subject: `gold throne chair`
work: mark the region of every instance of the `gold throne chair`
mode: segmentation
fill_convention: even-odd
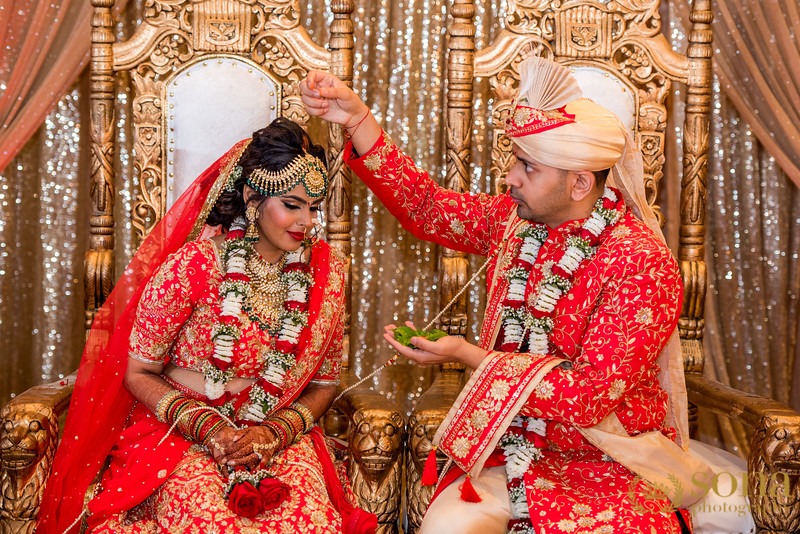
[[[350,84],[353,76],[353,0],[333,0],[330,39],[326,47],[315,44],[302,24],[298,0],[155,0],[144,3],[142,22],[126,42],[114,42],[113,0],[92,0],[91,99],[91,155],[90,244],[85,260],[85,327],[90,328],[95,314],[110,292],[114,281],[115,245],[114,178],[116,74],[127,70],[133,85],[134,172],[141,184],[130,220],[141,242],[195,177],[231,146],[281,115],[308,126],[318,142],[326,143],[331,186],[325,208],[327,241],[349,259],[351,251],[351,179],[341,157],[345,137],[340,126],[310,122],[296,87],[309,70],[329,71]],[[1,412],[0,445],[2,449],[0,508],[0,533],[31,533],[59,438],[59,422],[66,413],[74,384],[74,374],[59,382],[35,387],[14,398]],[[398,410],[374,399],[375,394],[357,389],[340,399],[341,410],[323,418],[327,431],[350,442],[349,469],[361,507],[379,514],[380,532],[396,532],[400,510],[400,482],[405,420]],[[348,262],[344,369],[350,354],[349,266]],[[374,458],[375,441],[380,441],[380,458]]]
[[[668,118],[667,99],[673,82],[685,84],[686,92],[682,149],[683,175],[680,187],[680,222],[678,256],[684,287],[684,299],[679,326],[690,405],[690,422],[696,431],[698,406],[743,423],[753,429],[752,448],[747,463],[747,487],[750,507],[758,532],[783,533],[800,531],[800,415],[780,403],[741,392],[703,377],[703,320],[706,279],[704,248],[712,47],[710,0],[694,0],[687,55],[676,54],[662,34],[658,0],[601,2],[588,0],[540,0],[508,1],[504,28],[488,47],[476,49],[475,0],[455,0],[450,5],[447,81],[447,169],[445,186],[460,192],[469,191],[474,91],[488,89],[491,106],[491,179],[500,193],[503,189],[502,179],[512,164],[511,145],[502,128],[520,77],[516,66],[527,56],[536,53],[567,65],[574,72],[585,95],[615,112],[632,131],[643,154],[647,199],[654,208],[664,170]],[[436,431],[465,382],[465,371],[457,365],[442,366],[432,386],[421,396],[409,419],[408,429],[406,494],[409,534],[417,531],[434,490],[420,485],[422,470]],[[442,255],[442,278],[441,303],[449,302],[468,278],[469,257],[447,249]],[[442,320],[442,328],[452,335],[467,335],[466,300],[463,296]],[[438,457],[440,471],[446,458]]]

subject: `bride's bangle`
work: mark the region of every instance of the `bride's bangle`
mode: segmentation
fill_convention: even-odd
[[[314,425],[315,419],[313,414],[309,408],[299,402],[293,402],[286,408],[297,413],[301,418],[303,422],[303,432],[308,432],[312,427]]]
[[[186,396],[180,391],[173,389],[166,393],[158,402],[154,412],[158,421],[163,423],[167,423],[167,412],[168,408],[172,402],[184,397]]]

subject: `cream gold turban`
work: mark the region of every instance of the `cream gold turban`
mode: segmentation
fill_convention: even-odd
[[[540,57],[530,57],[520,64],[520,90],[506,123],[505,132],[525,153],[536,161],[559,169],[577,171],[596,171],[611,169],[607,184],[620,190],[628,206],[661,240],[665,241],[657,219],[646,199],[641,154],[631,136],[616,115],[588,99],[584,98],[576,80],[565,66]],[[658,378],[661,387],[668,393],[669,401],[666,424],[678,431],[678,443],[685,448],[688,444],[688,408],[679,338],[676,331],[659,357],[660,372]]]
[[[525,105],[527,99],[521,99],[507,123],[506,132],[523,151],[540,163],[560,169],[578,171],[584,170],[599,171],[612,168],[620,158],[625,146],[625,135],[623,126],[613,113],[585,98],[573,100],[560,109],[554,111],[563,117],[563,122],[550,126],[550,121],[545,120],[541,122],[534,109]],[[529,117],[533,120],[519,126],[514,118],[524,119]]]

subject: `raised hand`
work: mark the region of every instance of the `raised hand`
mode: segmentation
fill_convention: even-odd
[[[369,113],[369,109],[353,91],[340,80],[331,74],[317,71],[310,71],[307,77],[300,84],[300,91],[301,97],[310,115],[318,116],[330,122],[343,125],[346,129],[352,128]]]
[[[331,74],[315,71],[311,71],[305,79],[299,84],[301,98],[310,115],[320,117],[330,122],[342,125],[350,137],[354,148],[360,154],[365,154],[374,146],[382,130],[364,102],[343,82]]]

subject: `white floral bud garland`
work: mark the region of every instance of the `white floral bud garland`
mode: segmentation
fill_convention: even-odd
[[[564,253],[553,265],[552,274],[546,275],[540,286],[531,313],[524,307],[525,291],[531,270],[549,233],[545,224],[526,224],[516,235],[523,240],[516,262],[504,273],[509,285],[502,313],[501,342],[498,349],[504,352],[517,352],[527,337],[527,353],[550,354],[550,335],[554,327],[553,318],[558,301],[572,289],[574,274],[582,264],[594,257],[602,234],[618,223],[626,211],[619,191],[606,187],[603,195],[595,204],[591,215],[580,228],[567,238]],[[546,422],[542,419],[517,415],[498,443],[506,458],[507,484],[511,505],[511,519],[508,525],[508,532],[514,534],[536,534],[530,519],[523,476],[534,462],[541,458],[541,451],[534,443],[536,434],[544,438],[546,431]]]
[[[250,401],[242,418],[255,422],[262,422],[276,407],[281,393],[286,374],[295,364],[300,337],[308,322],[308,301],[312,278],[307,265],[302,262],[302,249],[288,254],[286,263],[281,274],[281,279],[288,289],[288,294],[273,337],[272,346],[262,354],[261,376],[250,390]],[[250,296],[250,279],[246,271],[247,258],[254,252],[252,244],[244,236],[244,219],[238,219],[231,228],[223,246],[224,277],[220,287],[220,322],[215,325],[212,331],[214,352],[203,369],[205,380],[205,394],[212,401],[224,397],[226,384],[235,376],[232,369],[233,351],[240,338],[245,305]],[[233,404],[227,401],[221,408],[233,416]]]

